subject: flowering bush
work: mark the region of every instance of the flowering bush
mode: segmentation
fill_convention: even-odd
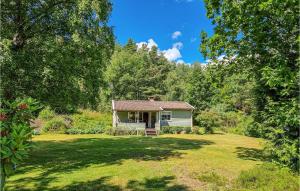
[[[14,173],[15,168],[18,163],[27,156],[28,151],[30,147],[30,140],[33,130],[30,126],[31,121],[37,114],[41,107],[39,105],[36,101],[30,98],[25,99],[17,99],[14,101],[2,101],[0,109],[0,130],[1,134],[0,145],[0,154],[1,162],[0,171],[1,181],[0,179],[1,186],[1,190],[3,190],[6,177]]]

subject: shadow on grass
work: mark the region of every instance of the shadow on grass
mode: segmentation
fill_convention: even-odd
[[[163,176],[165,177],[160,177],[148,179],[147,178],[142,181],[130,180],[127,184],[126,190],[135,191],[188,191],[188,188],[184,185],[175,184],[172,182],[176,179],[175,178],[174,176]],[[63,187],[45,188],[42,190],[53,191],[108,191],[119,191],[123,190],[120,186],[111,184],[109,183],[108,182],[111,177],[102,177],[100,178],[95,180],[89,181],[77,181],[73,182],[69,185]],[[33,189],[27,189],[20,187],[17,186],[13,188],[16,190],[25,191],[29,191]],[[34,189],[38,191],[38,188]]]
[[[129,190],[136,191],[149,191],[147,190],[154,191],[186,191],[189,189],[184,185],[175,184],[173,185],[168,185],[176,178],[173,176],[165,176],[163,177],[154,178],[150,179],[145,179],[145,180],[141,182],[134,180],[129,181],[127,185],[127,187]]]
[[[10,182],[11,188],[8,190],[24,190],[24,185],[29,184],[33,184],[36,191],[47,190],[49,184],[56,181],[58,173],[70,173],[75,170],[79,170],[92,165],[103,165],[122,164],[122,160],[132,159],[138,161],[158,161],[165,160],[171,157],[175,157],[180,158],[184,153],[181,151],[195,149],[199,149],[203,146],[213,144],[213,142],[204,140],[196,140],[176,138],[162,138],[158,137],[154,138],[142,137],[115,137],[113,138],[82,138],[64,141],[37,141],[36,146],[30,155],[29,159],[25,161],[25,165],[20,167],[16,174],[21,174],[35,170],[42,170],[42,173],[37,176],[21,178]],[[166,183],[167,179],[164,180]]]
[[[235,149],[237,150],[236,152],[238,157],[245,160],[260,161],[270,161],[270,158],[264,155],[263,150],[259,149],[252,148],[238,147]]]

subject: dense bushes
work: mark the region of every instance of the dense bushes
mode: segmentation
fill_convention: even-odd
[[[67,132],[69,134],[88,134],[103,133],[107,131],[111,126],[112,122],[111,118],[111,114],[107,113],[102,113],[84,110],[82,110],[79,114],[75,114],[71,116],[72,124],[72,128],[68,129]]]
[[[56,133],[79,134],[89,134],[104,133],[108,131],[111,127],[112,120],[110,113],[102,113],[85,110],[81,110],[81,111],[75,114],[71,115],[58,115],[53,111],[47,107],[40,113],[39,118],[42,122],[41,133]]]
[[[65,133],[67,129],[67,125],[64,118],[59,116],[58,116],[56,117],[55,117],[51,119],[45,123],[42,129],[42,132],[46,132],[61,133]]]
[[[249,135],[251,130],[251,124],[253,120],[252,117],[242,112],[237,112],[233,111],[229,112],[218,111],[217,109],[208,109],[210,110],[201,111],[203,112],[199,113],[195,119],[197,124],[201,127],[204,128],[205,133],[212,133],[217,129],[225,132],[238,134],[245,135]]]
[[[116,128],[112,128],[107,130],[106,132],[107,134],[116,136],[119,135],[145,135],[145,130],[143,129],[139,129],[131,128],[133,129],[127,128],[120,127]]]
[[[161,127],[161,132],[167,134],[175,134],[186,133],[188,134],[192,132],[192,131],[191,127],[187,127],[175,126],[165,126]]]
[[[47,107],[43,109],[39,114],[38,118],[42,119],[43,120],[49,120],[55,117],[55,113],[54,111],[49,108],[51,107]]]

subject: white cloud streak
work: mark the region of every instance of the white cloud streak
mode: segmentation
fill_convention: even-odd
[[[185,62],[182,60],[178,60],[178,59],[182,58],[182,56],[180,52],[180,50],[183,46],[183,43],[181,42],[177,42],[172,45],[172,48],[170,48],[166,50],[159,50],[158,48],[158,54],[162,54],[168,61],[176,61],[177,59],[181,64],[181,62]],[[143,48],[141,47],[145,46],[150,50],[153,46],[158,47],[158,44],[152,39],[150,39],[146,42],[144,41],[136,43],[138,49]]]
[[[143,42],[136,43],[138,49],[139,49],[143,47],[143,45],[147,45],[145,46],[149,49],[151,49],[153,46],[158,47],[157,43],[151,38],[152,39],[150,39],[146,42],[143,41]]]
[[[179,31],[176,31],[172,33],[172,39],[176,39],[183,34]]]

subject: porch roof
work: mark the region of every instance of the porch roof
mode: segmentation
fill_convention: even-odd
[[[117,101],[113,100],[113,110],[118,111],[153,111],[172,110],[192,110],[195,108],[189,104],[185,102],[179,101],[159,101],[139,100],[121,100]]]

